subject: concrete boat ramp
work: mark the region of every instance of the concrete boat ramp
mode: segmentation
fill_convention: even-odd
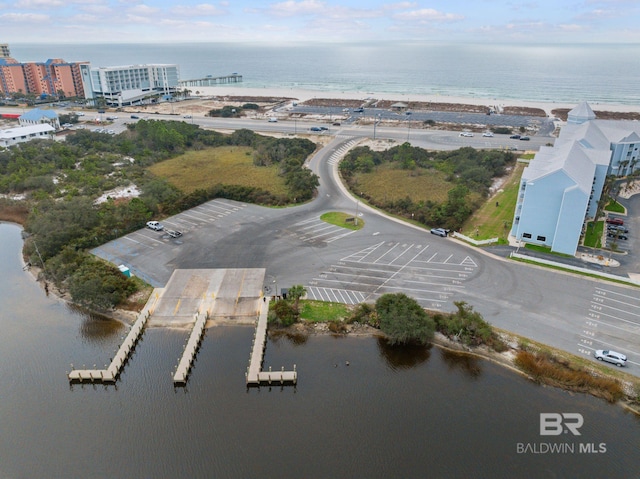
[[[176,386],[186,385],[190,370],[203,340],[207,322],[221,320],[226,322],[255,323],[256,327],[249,363],[245,376],[247,385],[297,383],[297,375],[294,365],[294,371],[270,371],[262,371],[262,364],[265,352],[269,298],[263,298],[262,288],[265,274],[265,269],[187,269],[174,271],[165,288],[156,288],[126,336],[111,362],[103,369],[73,369],[67,374],[71,382],[115,383],[146,327],[187,327],[191,329],[182,354],[173,373],[173,381]]]

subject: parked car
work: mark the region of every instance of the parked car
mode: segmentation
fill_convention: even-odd
[[[620,367],[625,366],[627,360],[626,356],[622,354],[612,350],[595,350],[594,357],[598,360],[602,361],[606,361],[616,365]]]
[[[447,237],[448,233],[448,232],[446,229],[442,228],[432,228],[430,231],[430,233],[435,235],[443,237]]]
[[[611,238],[615,238],[623,240],[627,240],[628,238],[626,235],[620,232],[612,231],[608,231],[607,236]]]
[[[174,230],[166,230],[167,234],[173,238],[177,238],[182,236],[182,234],[180,231]]]
[[[473,133],[469,132],[461,132],[459,136],[462,137],[472,137],[474,136]]]
[[[483,138],[484,137],[494,137],[494,136],[493,132],[489,131],[482,133]]]
[[[146,226],[151,229],[156,231],[160,231],[164,229],[164,226],[160,223],[157,221],[150,221],[146,223]]]
[[[624,220],[620,219],[622,218],[613,217],[609,217],[606,219],[606,223],[608,224],[615,225],[620,225],[620,226],[624,225]]]
[[[518,141],[521,137],[521,135],[517,134],[515,134],[510,136],[510,139],[518,139]]]
[[[607,227],[608,231],[618,232],[623,233],[629,233],[629,231],[625,226],[617,225],[613,225],[609,224]]]

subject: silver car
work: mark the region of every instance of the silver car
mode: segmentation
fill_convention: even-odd
[[[622,354],[615,351],[609,350],[596,350],[594,354],[595,358],[601,361],[606,361],[616,365],[620,367],[625,366],[627,360],[626,356]]]

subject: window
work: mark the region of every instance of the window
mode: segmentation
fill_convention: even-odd
[[[529,233],[523,233],[523,238],[529,239],[533,236]]]
[[[546,242],[546,237],[544,236],[537,236],[537,240],[539,241]]]

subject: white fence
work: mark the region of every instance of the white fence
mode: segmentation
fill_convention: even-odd
[[[459,238],[474,245],[479,246],[495,243],[499,241],[499,237],[482,240],[475,240],[469,237],[457,232],[452,232],[452,236],[456,238]]]

